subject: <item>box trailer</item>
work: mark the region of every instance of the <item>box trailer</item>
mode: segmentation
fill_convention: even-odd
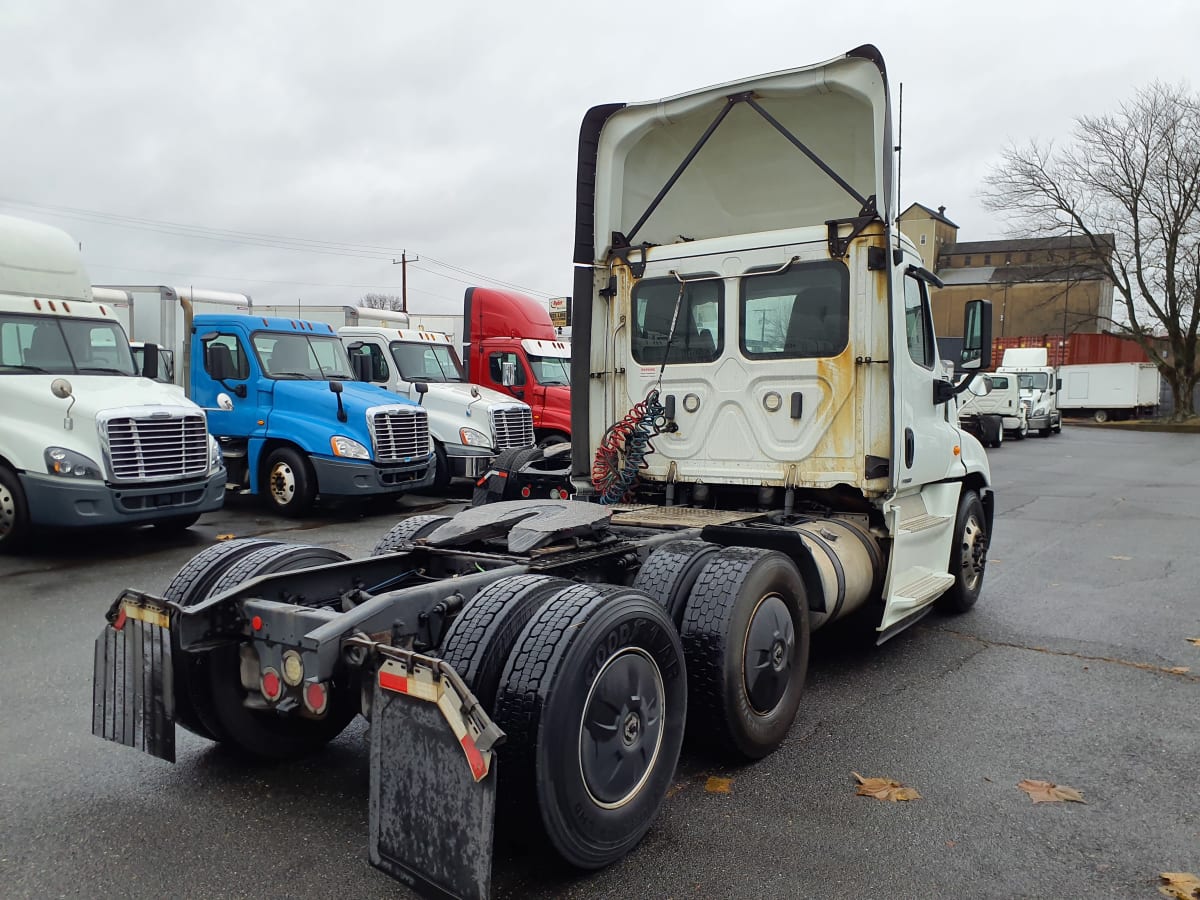
[[[1159,403],[1161,375],[1152,363],[1130,363],[1063,366],[1060,371],[1064,386],[1059,398],[1059,407],[1065,414],[1075,416],[1090,416],[1098,422],[1152,413]]]

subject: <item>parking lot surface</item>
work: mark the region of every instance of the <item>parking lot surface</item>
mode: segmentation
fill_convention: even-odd
[[[818,633],[800,717],[781,751],[755,765],[730,767],[706,754],[702,738],[688,746],[662,814],[642,844],[626,860],[600,873],[580,874],[556,865],[551,853],[509,834],[499,847],[494,886],[498,897],[1155,897],[1158,872],[1200,870],[1200,647],[1187,641],[1200,635],[1200,437],[1067,427],[1059,437],[1007,443],[991,455],[997,502],[995,531],[982,599],[966,616],[934,615],[877,649],[848,632]],[[90,736],[92,646],[108,606],[123,586],[161,592],[180,565],[220,535],[270,535],[365,555],[398,516],[438,506],[436,499],[408,498],[388,511],[334,510],[300,522],[284,522],[237,501],[182,537],[162,539],[147,533],[51,535],[28,556],[0,558],[0,676],[0,892],[7,896],[383,897],[409,894],[367,863],[367,755],[361,719],[320,755],[288,765],[254,765],[180,729],[176,766]],[[919,790],[921,800],[891,804],[855,796],[852,772],[896,779]],[[1081,790],[1087,804],[1033,804],[1015,785],[1028,777]]]

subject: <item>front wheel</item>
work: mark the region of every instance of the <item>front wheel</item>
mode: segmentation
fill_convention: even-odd
[[[570,442],[569,436],[559,432],[551,432],[544,435],[536,444],[537,447],[543,449],[559,444]]]
[[[1023,440],[1027,437],[1029,429],[1027,421],[1022,418],[1018,429],[1016,432],[1016,440]]]
[[[973,607],[977,601],[981,590],[986,560],[986,554],[989,538],[982,503],[974,490],[965,490],[960,499],[956,518],[954,543],[951,549],[950,572],[955,578],[954,584],[938,601],[938,606],[946,612],[963,613]]]
[[[290,447],[280,447],[270,452],[265,465],[265,480],[262,491],[272,509],[286,517],[301,517],[311,509],[316,492],[316,479],[309,462],[301,453]]]
[[[28,505],[19,480],[15,473],[4,465],[0,465],[0,552],[7,552],[19,550],[28,542],[30,527]]]

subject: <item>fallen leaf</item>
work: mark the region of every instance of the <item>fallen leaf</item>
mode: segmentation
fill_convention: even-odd
[[[733,779],[714,776],[709,776],[704,787],[706,791],[712,793],[721,793],[726,794],[731,793],[732,789]]]
[[[884,778],[865,778],[856,772],[852,772],[853,777],[858,781],[856,796],[868,796],[883,801],[893,802],[920,799],[921,795],[914,788],[905,786],[895,780]]]
[[[1112,555],[1109,559],[1118,560],[1131,560],[1133,557],[1122,555]]]
[[[1168,667],[1165,671],[1172,674],[1186,674],[1190,671],[1190,667],[1183,666]]]
[[[1200,897],[1200,879],[1194,873],[1159,873],[1163,884],[1158,887],[1161,894],[1179,900],[1193,900]]]
[[[1025,779],[1017,785],[1019,789],[1026,792],[1034,803],[1045,802],[1060,802],[1067,801],[1085,803],[1082,794],[1073,788],[1044,781]]]
[[[1187,642],[1200,647],[1200,637],[1196,637],[1194,638],[1186,638]]]
[[[216,535],[216,541],[228,541],[234,539],[237,535],[230,533],[228,534],[220,534]]]

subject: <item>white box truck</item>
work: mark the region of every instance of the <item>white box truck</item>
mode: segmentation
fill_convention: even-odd
[[[170,530],[190,527],[202,513],[221,507],[226,473],[218,446],[208,433],[205,412],[176,389],[139,376],[117,309],[95,299],[73,239],[57,228],[0,215],[0,388],[4,415],[0,419],[0,552],[20,547],[37,527],[152,524]]]
[[[1157,367],[1150,363],[1122,363],[1066,365],[1059,369],[1064,388],[1058,399],[1058,407],[1069,415],[1091,417],[1097,422],[1152,413],[1159,403],[1161,380]]]
[[[399,311],[347,305],[300,305],[287,304],[283,305],[254,305],[254,312],[269,317],[292,318],[301,318],[306,321],[321,322],[331,325],[335,329],[345,326],[371,326],[400,329],[409,327],[410,321],[409,314]]]

